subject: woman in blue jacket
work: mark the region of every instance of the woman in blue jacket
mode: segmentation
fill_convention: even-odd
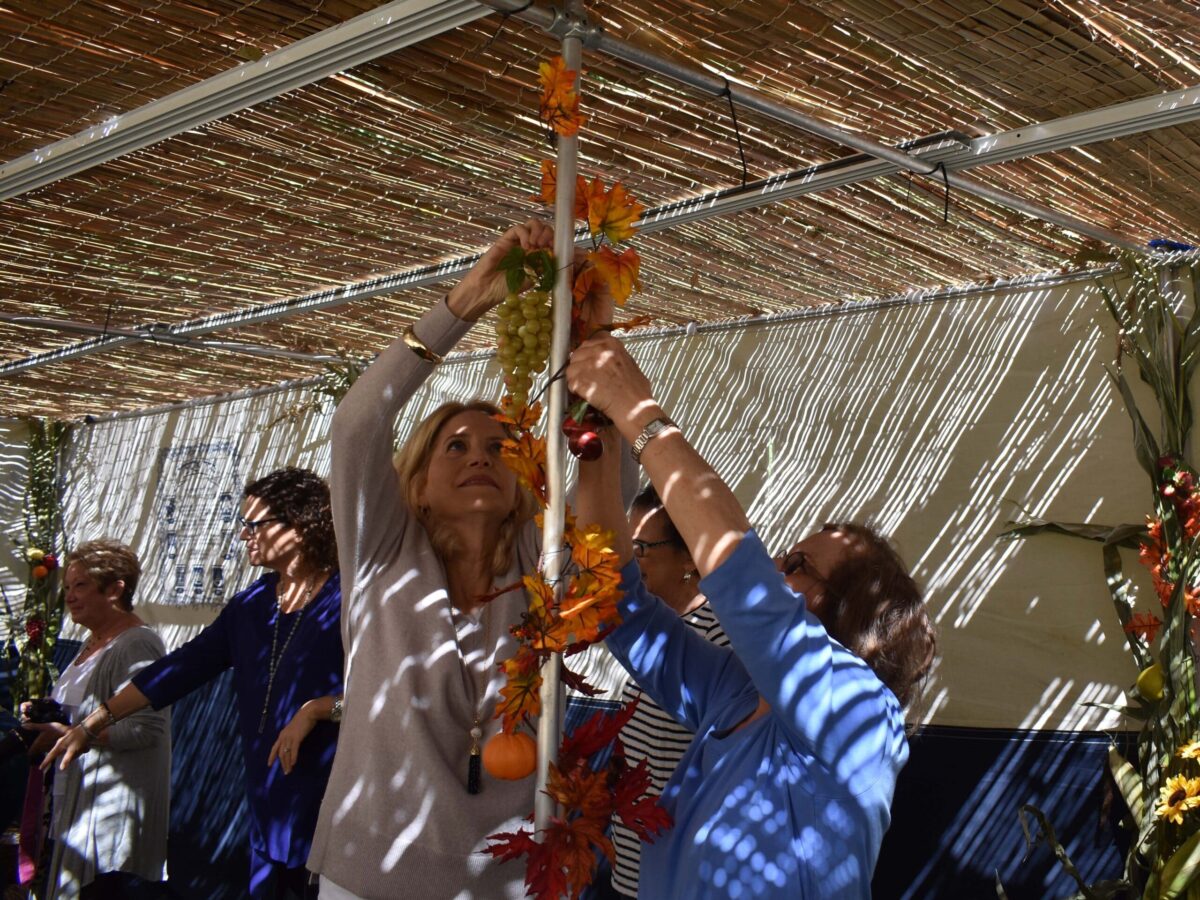
[[[647,593],[638,572],[611,465],[581,475],[578,517],[615,529],[623,568],[622,624],[608,639],[609,648],[651,697],[697,735],[662,793],[662,805],[673,815],[674,827],[643,851],[640,895],[659,899],[708,897],[869,899],[871,877],[890,814],[895,781],[908,756],[903,709],[932,663],[935,637],[918,591],[895,552],[874,531],[859,525],[833,525],[806,537],[775,562],[756,535],[733,494],[657,405],[648,381],[618,341],[605,334],[587,342],[574,353],[566,376],[571,389],[610,417],[632,447],[676,523],[703,578],[701,585],[731,642],[731,648],[717,647],[696,634],[665,604]]]

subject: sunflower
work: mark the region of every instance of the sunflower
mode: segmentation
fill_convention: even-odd
[[[1200,778],[1190,778],[1180,775],[1168,778],[1165,786],[1160,789],[1159,804],[1155,814],[1182,826],[1184,812],[1200,806]]]
[[[1200,737],[1185,744],[1178,749],[1177,756],[1186,759],[1193,759],[1200,760]]]

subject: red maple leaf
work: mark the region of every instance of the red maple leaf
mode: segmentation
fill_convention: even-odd
[[[1140,613],[1131,617],[1128,623],[1124,626],[1124,630],[1129,633],[1139,635],[1148,643],[1153,643],[1163,622],[1156,616],[1150,613]]]
[[[564,737],[559,754],[559,764],[565,766],[572,765],[578,761],[587,759],[599,751],[609,746],[632,716],[639,702],[635,699],[616,712],[610,713],[599,710],[573,731],[570,736]]]
[[[613,790],[613,804],[615,813],[628,828],[633,831],[645,842],[653,842],[654,838],[673,824],[670,814],[658,803],[659,797],[648,793],[650,778],[646,760],[642,759],[635,769],[626,765]]]

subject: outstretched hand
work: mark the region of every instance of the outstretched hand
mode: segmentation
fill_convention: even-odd
[[[30,748],[31,755],[39,751],[39,744],[50,735],[57,735],[57,740],[49,750],[39,766],[42,772],[48,772],[56,759],[60,759],[59,768],[64,771],[75,758],[88,751],[91,742],[81,726],[77,725],[68,729],[60,725],[48,731],[54,723],[47,725],[26,724],[24,727],[35,729],[43,732]]]
[[[647,420],[657,414],[658,408],[653,398],[650,382],[620,342],[609,333],[603,332],[595,335],[584,342],[573,352],[566,373],[569,389],[609,417],[626,437],[638,434]]]
[[[473,322],[503,301],[507,293],[505,274],[498,268],[511,249],[517,246],[529,251],[553,248],[554,232],[548,223],[532,219],[523,224],[510,227],[479,259],[459,284],[450,291],[448,297],[449,308],[458,318]]]

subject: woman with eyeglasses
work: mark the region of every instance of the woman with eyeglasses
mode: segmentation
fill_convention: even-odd
[[[642,850],[639,896],[661,900],[717,896],[771,898],[867,898],[898,775],[908,756],[904,709],[933,662],[935,636],[917,588],[889,544],[863,525],[834,525],[800,539],[777,564],[767,552],[733,494],[657,405],[649,382],[619,342],[606,334],[587,341],[573,354],[566,376],[571,389],[606,414],[634,449],[689,549],[701,578],[700,585],[731,641],[731,648],[716,647],[688,627],[673,610],[648,592],[633,561],[629,525],[615,491],[615,474],[605,461],[581,474],[578,514],[617,531],[616,549],[624,561],[622,624],[608,639],[608,647],[654,700],[697,735],[662,793],[662,803],[675,819],[673,829]]]
[[[213,623],[192,640],[138,673],[131,682],[63,736],[47,756],[46,766],[59,756],[62,769],[91,746],[91,735],[147,707],[163,709],[232,667],[250,820],[250,896],[256,898],[317,897],[305,868],[321,800],[329,776],[337,739],[344,657],[340,631],[341,594],[328,486],[311,471],[288,467],[249,483],[244,491],[240,534],[250,563],[265,568],[267,573],[230,600]]]

